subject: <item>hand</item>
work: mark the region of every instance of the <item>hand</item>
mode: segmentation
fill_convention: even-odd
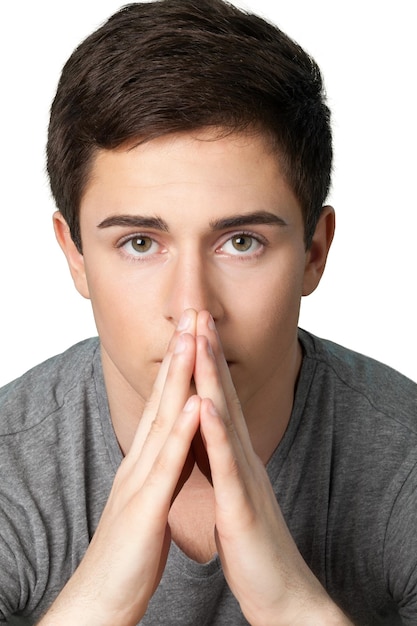
[[[144,411],[133,444],[117,472],[111,492],[93,539],[80,565],[40,624],[46,626],[58,623],[62,626],[69,624],[106,626],[115,624],[136,625],[145,613],[149,600],[160,581],[166,562],[170,541],[170,532],[167,520],[171,503],[191,472],[194,462],[190,455],[190,447],[199,425],[199,400],[195,397],[188,398],[195,361],[195,336],[196,313],[189,310],[181,320],[189,325],[178,329],[174,334],[154,385],[153,391]]]
[[[197,392],[201,398],[200,427],[210,465],[215,498],[216,543],[227,581],[246,618],[253,625],[299,625],[350,624],[329,598],[302,558],[286,526],[264,466],[254,451],[242,412],[212,319],[206,311],[198,314],[195,377]]]

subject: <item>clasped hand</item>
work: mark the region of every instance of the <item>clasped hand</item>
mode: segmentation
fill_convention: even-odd
[[[189,477],[195,462],[212,483],[215,503],[215,541],[226,579],[248,622],[253,625],[349,623],[344,621],[311,621],[317,607],[326,605],[329,599],[302,559],[285,524],[263,464],[255,453],[213,320],[208,312],[188,310],[183,315],[170,343],[139,424],[134,440],[116,475],[112,490],[95,534],[82,562],[42,623],[46,625],[59,615],[61,624],[69,623],[88,624],[135,626],[143,616],[164,571],[171,539],[168,516],[173,501]],[[204,443],[203,451],[194,445],[197,438]],[[190,395],[193,383],[197,393]]]

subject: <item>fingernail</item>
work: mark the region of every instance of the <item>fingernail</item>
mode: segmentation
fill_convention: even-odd
[[[177,326],[177,330],[181,332],[186,330],[189,326],[191,321],[190,316],[188,312],[184,312],[181,317],[179,321]]]
[[[183,336],[184,335],[180,335],[177,340],[175,346],[174,353],[178,354],[184,351],[186,346],[185,340]]]
[[[211,342],[207,342],[207,350],[209,355],[215,360],[215,355],[212,347],[210,343]]]
[[[210,330],[214,330],[216,329],[213,317],[210,315],[209,314],[208,322],[208,326]]]
[[[213,402],[211,401],[209,404],[209,412],[214,416],[219,416],[219,414]]]
[[[184,412],[192,412],[195,407],[195,404],[196,400],[195,396],[191,396],[187,401],[184,407]]]

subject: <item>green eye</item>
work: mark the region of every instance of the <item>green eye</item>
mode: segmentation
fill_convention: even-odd
[[[150,235],[132,234],[122,239],[117,245],[118,248],[122,250],[125,256],[136,259],[137,260],[144,261],[152,258],[161,251],[161,245]]]
[[[253,244],[253,239],[251,236],[245,235],[237,235],[231,239],[232,244],[235,250],[239,252],[245,252],[249,250],[252,246]]]
[[[235,257],[246,258],[250,259],[255,257],[262,253],[268,243],[259,235],[254,235],[242,232],[231,236],[224,242],[220,249],[220,253]]]
[[[133,249],[137,252],[142,253],[149,251],[152,245],[153,241],[151,238],[147,237],[137,237],[131,240],[131,245]]]

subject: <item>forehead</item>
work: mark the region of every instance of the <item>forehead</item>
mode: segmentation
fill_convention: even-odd
[[[299,204],[283,175],[277,155],[264,137],[258,134],[231,134],[219,136],[218,132],[205,130],[194,133],[173,134],[135,145],[121,147],[114,150],[101,150],[96,154],[81,205],[81,222],[89,213],[100,213],[100,219],[107,212],[138,212],[165,214],[184,213],[189,210],[215,218],[224,211],[260,210],[285,207],[289,210],[299,210]]]

